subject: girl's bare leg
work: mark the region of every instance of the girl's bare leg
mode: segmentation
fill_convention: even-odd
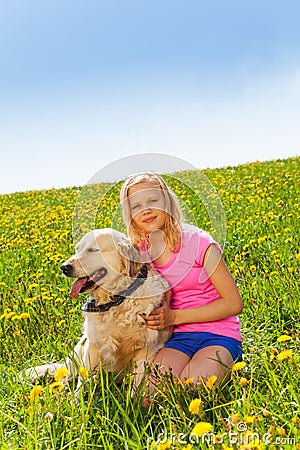
[[[184,368],[190,360],[190,357],[182,352],[174,349],[168,348],[162,348],[156,355],[152,362],[154,367],[153,372],[149,380],[150,383],[148,387],[149,391],[149,396],[150,398],[155,389],[155,372],[156,370],[161,373],[164,373],[172,369],[172,373],[175,377],[179,377],[180,374]],[[152,401],[148,398],[144,398],[143,403],[144,406],[148,406]]]
[[[213,375],[217,376],[217,382],[226,380],[230,375],[230,371],[233,361],[231,354],[227,349],[221,346],[213,345],[200,350],[191,358],[183,352],[174,349],[168,348],[163,349],[158,352],[153,361],[154,365],[158,367],[159,372],[164,373],[171,369],[174,376],[179,378],[183,381],[189,378],[193,378],[193,383],[196,383],[202,380],[206,380]],[[155,389],[155,375],[153,374],[153,381],[149,387],[149,391],[150,397]],[[144,406],[149,406],[150,400],[146,398],[143,402]]]
[[[230,374],[230,368],[233,362],[232,354],[225,348],[221,346],[213,345],[200,350],[193,356],[180,373],[180,377],[183,381],[188,378],[194,378],[194,383],[202,379],[206,380],[213,375],[217,376],[217,381],[225,380]]]
[[[182,371],[189,362],[190,361],[190,357],[184,353],[178,350],[170,348],[162,348],[157,354],[153,360],[154,364],[158,366],[159,371],[164,372],[171,368],[173,375],[179,377]]]

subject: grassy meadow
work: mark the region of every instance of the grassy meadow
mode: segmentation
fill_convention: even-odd
[[[80,308],[86,296],[73,300],[69,294],[71,281],[61,275],[59,267],[73,252],[74,239],[93,228],[112,227],[122,230],[121,216],[118,206],[119,185],[99,185],[83,189],[79,187],[55,190],[33,191],[0,196],[0,297],[1,301],[0,318],[0,449],[108,449],[151,450],[176,449],[189,450],[201,448],[228,449],[300,448],[299,431],[300,416],[299,325],[299,291],[300,241],[299,179],[300,157],[203,171],[215,188],[224,208],[227,231],[224,248],[224,258],[238,284],[244,303],[244,310],[240,317],[243,336],[244,362],[236,366],[231,381],[222,386],[216,386],[213,379],[195,386],[188,379],[184,384],[174,380],[170,374],[162,376],[159,382],[156,400],[147,408],[142,407],[142,396],[130,398],[132,379],[129,373],[121,385],[116,385],[111,374],[101,373],[95,378],[86,377],[79,404],[74,401],[75,383],[62,384],[63,373],[54,381],[46,377],[35,386],[19,382],[19,372],[31,366],[64,359],[80,337],[82,320]],[[217,232],[203,203],[197,198],[201,191],[201,175],[199,171],[187,171],[174,176],[165,177],[187,209],[186,214],[200,226],[213,234]]]

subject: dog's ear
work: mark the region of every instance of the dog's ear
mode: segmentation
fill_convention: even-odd
[[[121,254],[122,264],[122,265],[127,276],[132,277],[133,277],[137,274],[140,269],[142,265],[141,257],[137,249],[134,247],[128,242],[124,241],[120,242],[119,245],[119,250]]]

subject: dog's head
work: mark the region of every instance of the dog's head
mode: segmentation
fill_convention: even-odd
[[[70,294],[73,298],[77,298],[80,293],[93,292],[93,297],[97,289],[104,290],[109,294],[114,293],[123,288],[124,284],[128,283],[128,277],[134,276],[138,271],[142,264],[139,260],[140,259],[139,252],[130,244],[129,240],[124,234],[109,228],[90,231],[75,245],[75,254],[61,265],[61,269],[64,275],[72,278],[76,278],[72,286]]]

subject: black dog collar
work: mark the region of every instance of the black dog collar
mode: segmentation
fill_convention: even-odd
[[[141,268],[137,276],[133,282],[132,282],[128,288],[110,297],[112,301],[105,304],[97,305],[95,299],[91,297],[89,297],[86,303],[81,307],[82,311],[87,312],[104,312],[108,311],[112,307],[121,305],[127,297],[133,293],[136,289],[144,283],[147,277],[148,271],[147,265],[145,263]]]

